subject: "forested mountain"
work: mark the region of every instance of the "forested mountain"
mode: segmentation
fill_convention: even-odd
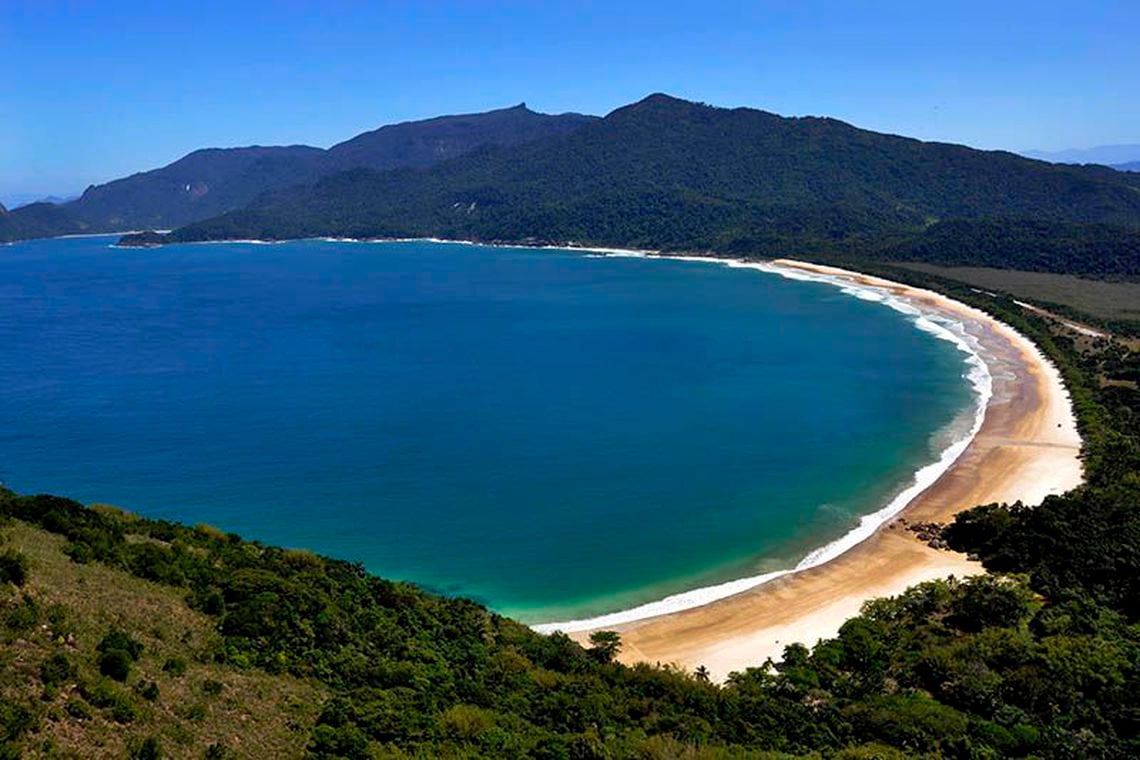
[[[262,193],[272,189],[309,184],[330,173],[362,166],[380,170],[406,166],[423,167],[460,155],[482,145],[509,145],[564,134],[596,118],[571,113],[557,116],[535,113],[523,105],[477,114],[448,116],[387,126],[360,135],[326,150],[306,146],[199,149],[167,166],[88,188],[80,198],[47,211],[41,203],[11,211],[8,225],[0,225],[0,241],[70,233],[173,228],[242,207]]]
[[[532,112],[522,103],[514,107],[465,116],[449,116],[385,126],[333,146],[327,153],[333,164],[341,168],[363,167],[382,170],[400,167],[424,167],[464,154],[481,145],[512,145],[568,133],[597,119],[597,117],[575,114],[549,115]]]
[[[260,193],[273,187],[315,181],[323,172],[325,151],[307,146],[273,147],[254,147],[197,150],[165,167],[88,188],[78,200],[64,206],[67,212],[92,230],[131,229],[178,226],[246,204]]]
[[[288,238],[323,235],[365,237],[425,235],[503,241],[541,240],[765,255],[826,249],[896,247],[937,222],[956,219],[1006,219],[1108,224],[1123,230],[1140,229],[1140,178],[1106,168],[1054,165],[1002,152],[987,152],[866,131],[826,117],[787,118],[748,108],[722,109],[655,94],[566,135],[509,147],[485,147],[424,170],[356,170],[325,177],[309,188],[264,194],[248,207],[177,231],[173,239]]]
[[[874,248],[875,257],[887,260],[934,263],[946,266],[982,266],[1030,271],[1074,274],[1087,277],[1140,278],[1140,229],[1102,224],[1086,224],[1062,221],[1011,219],[958,219],[933,224],[917,236],[909,237],[898,243]]]
[[[1134,161],[1115,165],[1112,167],[1121,171],[1140,172],[1140,161]]]
[[[79,233],[83,232],[85,228],[70,214],[63,207],[48,203],[40,202],[31,204],[0,214],[0,242]]]

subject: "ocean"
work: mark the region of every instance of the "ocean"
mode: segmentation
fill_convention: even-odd
[[[914,317],[832,287],[714,263],[426,242],[359,243],[322,241],[188,245],[151,249],[113,249],[113,237],[41,240],[0,247],[0,478],[8,488],[116,505],[149,517],[210,524],[244,537],[356,561],[378,574],[469,597],[530,623],[580,619],[624,610],[673,594],[793,567],[813,550],[849,534],[862,516],[881,509],[972,425],[976,399],[962,350],[917,325]]]

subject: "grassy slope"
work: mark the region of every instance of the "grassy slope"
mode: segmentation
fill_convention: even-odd
[[[1108,320],[1123,320],[1140,321],[1140,282],[1091,280],[1072,275],[979,267],[949,267],[920,263],[907,263],[900,266],[939,275],[986,289],[1006,292],[1019,299],[1059,304]]]
[[[41,618],[28,629],[13,628],[11,612],[21,593],[0,585],[0,605],[9,624],[0,629],[0,699],[26,704],[42,718],[37,729],[24,739],[26,757],[124,757],[147,737],[156,737],[169,757],[204,757],[211,744],[226,748],[213,750],[217,757],[300,757],[326,693],[319,685],[290,677],[213,663],[214,654],[223,643],[210,618],[187,607],[182,591],[147,581],[99,563],[77,564],[62,552],[66,539],[15,520],[0,529],[6,547],[14,547],[30,559],[30,575],[22,594],[35,600]],[[98,673],[96,646],[113,626],[126,631],[144,645],[142,656],[124,685],[107,680]],[[59,651],[76,667],[76,676],[46,691],[40,673],[42,663]],[[114,707],[94,708],[82,695],[102,683],[130,707],[113,718]],[[158,698],[150,702],[133,689],[147,680],[158,685]],[[163,665],[174,658],[188,664],[182,676],[163,671]],[[124,722],[124,717],[133,711],[136,717]]]

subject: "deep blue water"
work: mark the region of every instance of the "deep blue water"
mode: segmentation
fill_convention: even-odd
[[[375,572],[478,599],[534,622],[612,611],[688,588],[791,565],[810,549],[844,534],[861,514],[877,509],[935,454],[931,438],[972,402],[960,352],[886,308],[847,296],[832,287],[710,264],[424,243],[351,244],[309,241],[275,245],[198,245],[146,250],[114,250],[104,237],[26,243],[0,248],[0,478],[11,488],[116,504],[145,515],[213,525],[257,539],[360,561]]]

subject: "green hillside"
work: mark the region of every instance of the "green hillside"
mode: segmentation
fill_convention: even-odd
[[[169,229],[241,208],[261,194],[274,189],[309,184],[328,174],[353,168],[388,169],[407,166],[424,167],[458,156],[484,145],[511,145],[568,133],[596,118],[577,114],[550,115],[537,113],[522,105],[483,113],[448,116],[384,126],[333,146],[327,150],[306,146],[284,146],[199,149],[168,165],[88,188],[79,199],[63,204],[41,203],[11,211],[6,222],[0,217],[0,242],[83,232],[111,232],[129,229]]]
[[[81,233],[85,230],[75,219],[57,205],[42,202],[27,205],[15,210],[0,214],[0,242]]]
[[[1054,165],[1001,152],[989,152],[871,132],[825,117],[786,118],[754,109],[721,109],[655,94],[568,134],[509,147],[485,147],[425,170],[354,171],[328,176],[309,188],[291,188],[261,196],[250,207],[177,230],[171,239],[182,241],[255,237],[277,239],[327,235],[357,237],[437,236],[494,241],[551,241],[768,256],[820,251],[868,254],[910,247],[915,255],[934,255],[939,243],[922,237],[930,226],[961,219],[995,224],[1064,223],[1072,230],[1114,243],[1127,268],[1135,269],[1136,237],[1140,230],[1140,178],[1103,167]],[[1016,255],[1016,244],[986,254],[990,258]],[[1095,271],[1096,265],[1063,261],[1060,265]],[[1042,266],[1057,265],[1044,256]]]

